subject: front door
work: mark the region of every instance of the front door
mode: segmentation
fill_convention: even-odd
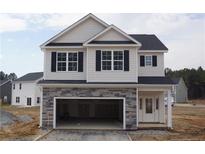
[[[154,116],[154,103],[153,98],[145,98],[144,107],[143,122],[154,122],[155,121]]]

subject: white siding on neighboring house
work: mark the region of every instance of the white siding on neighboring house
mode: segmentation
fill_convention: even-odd
[[[15,88],[14,90],[12,85],[12,105],[16,105],[27,106],[27,98],[31,98],[31,106],[37,106],[41,104],[37,104],[37,97],[41,97],[40,89],[36,87],[38,86],[37,85],[36,82],[29,82],[21,81],[23,82],[13,82],[14,85],[15,83]],[[16,101],[16,97],[19,97],[20,98],[20,102],[18,104]],[[21,83],[23,88],[19,89],[19,84]]]
[[[92,37],[105,29],[106,27],[102,25],[102,24],[91,18],[88,19],[75,27],[53,41],[53,42],[57,43],[68,42],[84,42]]]
[[[128,41],[130,40],[115,30],[113,29],[111,29],[109,30],[95,39],[93,40],[96,41]]]
[[[138,56],[138,72],[139,76],[162,76],[166,75],[164,73],[164,53],[146,52],[144,53],[139,53]],[[157,57],[157,67],[149,66],[140,66],[140,55],[156,55]]]
[[[138,78],[137,73],[137,48],[133,47],[105,47],[107,48],[101,47],[89,47],[87,53],[87,81],[90,82],[137,82]],[[106,70],[96,71],[96,50],[129,50],[129,58],[130,56],[129,63],[129,71],[120,71],[112,70],[114,71],[109,70],[105,71]]]
[[[185,84],[183,79],[181,78],[178,84],[177,86],[176,84],[176,102],[184,102],[188,101],[188,93],[187,95],[188,90]]]
[[[48,49],[44,51],[44,77],[42,77],[46,80],[86,80],[86,53],[86,49],[55,49],[51,50],[53,49]],[[83,68],[83,72],[61,72],[55,71],[57,72],[51,72],[51,51],[56,52],[77,51],[84,52]]]

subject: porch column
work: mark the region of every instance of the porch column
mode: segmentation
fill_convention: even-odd
[[[167,124],[168,128],[172,128],[172,108],[171,95],[171,90],[168,90],[167,106]]]
[[[138,97],[138,88],[136,88],[136,127],[138,127],[139,123],[139,110],[138,103],[139,105],[138,100],[139,100]]]

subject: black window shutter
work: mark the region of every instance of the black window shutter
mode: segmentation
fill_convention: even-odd
[[[158,56],[154,55],[152,57],[152,66],[156,67],[157,65],[157,57]]]
[[[124,50],[124,71],[129,71],[129,50]]]
[[[101,50],[96,50],[96,71],[101,71]]]
[[[56,52],[52,52],[51,55],[51,72],[56,72]]]
[[[140,56],[140,66],[145,66],[145,56]]]
[[[83,52],[78,52],[78,72],[83,72]]]

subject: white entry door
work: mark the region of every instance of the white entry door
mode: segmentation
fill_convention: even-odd
[[[154,103],[153,98],[145,98],[144,104],[143,117],[143,122],[154,122],[155,121],[154,110],[154,105],[155,107]]]

